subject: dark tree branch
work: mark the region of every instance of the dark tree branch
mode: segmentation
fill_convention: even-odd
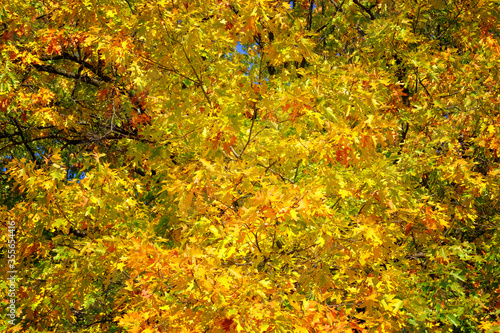
[[[12,118],[11,119],[14,124],[15,124],[18,129],[19,136],[20,136],[24,145],[32,157],[33,161],[35,161],[36,164],[39,164],[39,162],[34,152],[30,146],[28,144],[29,141],[27,141],[23,134],[22,128],[21,127],[16,119]]]
[[[340,11],[342,13],[344,13],[344,11],[342,7],[345,1],[343,1],[340,5],[334,0],[330,0],[330,1],[336,8],[336,13]]]
[[[41,65],[33,64],[32,66],[39,71],[54,74],[60,75],[66,77],[66,78],[75,79],[75,80],[79,78],[79,75],[76,73],[70,72],[63,69],[57,68],[51,65]],[[102,83],[102,81],[92,78],[87,75],[82,75],[80,78],[81,81],[85,83],[90,84],[96,87],[100,87]]]
[[[397,154],[400,155],[402,154],[403,144],[404,146],[409,129],[410,126],[408,122],[404,122],[402,125],[402,132],[401,137],[399,141],[399,147],[400,147]],[[401,158],[398,158],[394,160],[393,164],[395,164],[399,163],[400,159]]]
[[[80,60],[79,58],[64,51],[61,55],[57,55],[44,57],[40,58],[42,61],[61,60],[69,60],[77,63],[81,65],[85,68],[91,71],[95,74],[104,82],[110,82],[114,79],[106,75],[102,74],[102,73],[99,68],[85,61]]]
[[[306,29],[307,31],[311,30],[312,24],[312,16],[314,4],[315,1],[314,0],[310,0],[309,10],[308,11],[307,24]]]
[[[17,132],[13,133],[6,133],[0,134],[0,139],[9,138],[10,138],[20,135],[20,132]]]
[[[365,6],[358,0],[353,0],[353,2],[357,5],[365,12],[370,16],[370,20],[374,20],[376,19],[372,11],[370,10],[372,9]]]
[[[415,259],[426,258],[427,256],[428,255],[424,252],[418,252],[416,253],[415,253],[411,255],[408,255],[404,258],[409,259]]]

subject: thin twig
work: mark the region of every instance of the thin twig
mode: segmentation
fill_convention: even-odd
[[[252,231],[252,235],[253,234],[255,238],[256,246],[259,252],[262,253],[262,251],[259,245],[258,237],[256,231],[254,234]]]
[[[256,109],[254,109],[254,115],[252,118],[251,126],[250,129],[247,142],[246,143],[242,149],[238,157],[240,159],[251,140],[252,131],[254,126],[256,115]]]
[[[293,181],[295,183],[297,178],[300,165],[301,161],[302,160],[298,160],[297,163],[296,170]]]
[[[75,226],[73,222],[70,221],[68,217],[67,217],[65,213],[61,208],[58,203],[54,200],[54,202],[57,207],[62,214],[63,216],[68,222],[69,223],[73,226]]]
[[[203,83],[200,77],[196,71],[191,61],[184,48],[184,44],[183,46],[180,42],[181,48],[193,72],[197,79],[198,83],[200,86],[204,95],[204,96],[208,103],[211,108],[212,106],[212,104],[210,99],[203,85]]]
[[[287,181],[292,184],[295,184],[294,181],[284,176],[280,173],[271,168],[267,167],[264,165],[260,163],[259,163],[256,165],[266,168],[266,172],[268,170],[272,172],[274,174],[280,177],[283,181]]]

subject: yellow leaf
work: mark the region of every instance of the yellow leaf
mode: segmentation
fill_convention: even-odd
[[[237,269],[229,268],[228,271],[237,278],[240,279],[242,278],[242,275],[235,270]]]
[[[219,234],[220,236],[219,231],[216,226],[212,225],[211,226],[210,224],[209,229],[215,236],[219,236]]]

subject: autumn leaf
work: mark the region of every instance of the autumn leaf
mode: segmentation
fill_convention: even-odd
[[[499,303],[499,165],[498,24],[500,12],[494,2],[408,1],[170,1],[28,1],[11,0],[2,6],[0,32],[0,177],[1,265],[16,273],[15,296],[8,281],[1,286],[4,305],[15,301],[16,320],[0,324],[1,331],[72,332],[404,332],[496,331]]]

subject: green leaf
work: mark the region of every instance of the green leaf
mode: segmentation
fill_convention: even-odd
[[[460,324],[459,322],[455,317],[455,316],[451,314],[447,314],[446,317],[449,321],[452,324],[457,327],[461,325]]]

